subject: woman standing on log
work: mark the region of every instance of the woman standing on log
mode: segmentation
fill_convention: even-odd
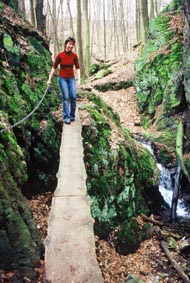
[[[50,73],[49,78],[47,83],[49,87],[51,83],[51,80],[58,66],[59,65],[60,65],[58,82],[62,93],[63,103],[63,115],[64,123],[66,124],[70,124],[70,122],[75,120],[76,102],[76,80],[74,74],[74,65],[77,70],[78,74],[78,86],[80,86],[80,68],[77,54],[73,52],[72,51],[75,45],[75,39],[72,37],[70,37],[65,40],[64,46],[64,50],[62,51],[57,55]]]

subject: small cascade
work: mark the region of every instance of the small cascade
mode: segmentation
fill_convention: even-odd
[[[169,169],[164,167],[162,164],[158,163],[157,162],[157,166],[160,172],[160,177],[159,190],[165,201],[169,206],[171,208],[173,192],[174,185],[175,173],[174,169]],[[178,200],[177,209],[177,216],[182,217],[189,218],[190,216],[188,211],[187,211],[185,206],[183,200],[179,198]],[[150,143],[146,142],[141,140],[140,142],[144,148],[145,147],[154,157],[156,161],[153,150]]]

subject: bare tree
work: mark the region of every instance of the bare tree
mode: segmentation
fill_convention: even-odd
[[[155,17],[159,16],[158,15],[158,0],[153,0],[154,2],[154,9]]]
[[[136,37],[138,43],[140,40],[140,13],[139,8],[140,10],[139,4],[139,0],[136,0],[136,15],[135,19],[136,23]]]
[[[125,23],[124,12],[123,0],[120,0],[119,5],[119,16],[120,22],[121,38],[123,51],[126,52],[127,48],[127,35]]]
[[[143,41],[146,41],[146,34],[148,27],[149,23],[148,10],[148,1],[146,0],[140,0],[140,9],[141,25],[142,26],[141,33],[141,37]]]
[[[58,37],[61,37],[58,34],[58,16],[56,12],[57,8],[56,1],[52,0],[51,5],[50,4],[49,0],[47,2],[48,7],[48,11],[50,16],[49,22],[50,20],[49,26],[51,27],[51,31],[49,35],[53,42],[52,49],[53,57],[57,56],[56,55],[60,50]],[[52,5],[52,9],[51,11],[51,7]]]
[[[85,73],[84,71],[83,54],[82,36],[82,22],[81,5],[81,0],[77,0],[77,39],[78,45],[77,43],[78,48],[78,52],[79,60],[80,65],[81,77],[83,77]]]
[[[24,0],[20,0],[19,2],[18,0],[18,6],[24,17],[26,16],[26,15],[25,1]]]
[[[88,74],[88,70],[90,62],[90,40],[89,23],[88,6],[88,0],[83,0],[84,16],[84,37],[85,53],[85,74],[89,75]]]
[[[116,1],[112,0],[112,10],[113,24],[114,30],[113,34],[114,42],[114,54],[116,58],[116,48],[117,44],[116,37],[117,31],[116,18],[115,3],[115,2]]]
[[[74,27],[73,22],[71,10],[70,5],[70,0],[67,0],[67,6],[69,14],[70,20],[70,28],[72,32],[72,36],[75,37]]]
[[[44,14],[43,15],[44,0],[36,0],[36,4],[35,8],[36,16],[37,30],[38,28],[41,32],[45,33],[46,27],[45,29],[46,25],[46,18]]]
[[[30,0],[30,11],[31,19],[31,23],[35,28],[36,24],[35,16],[34,7],[34,1],[32,0]]]
[[[103,21],[104,25],[103,23],[104,31],[104,60],[106,61],[107,54],[106,41],[106,26],[105,11],[105,0],[103,0]]]

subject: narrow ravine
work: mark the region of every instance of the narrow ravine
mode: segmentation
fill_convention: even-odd
[[[174,269],[172,268],[170,263],[161,248],[160,243],[156,236],[153,236],[152,238],[141,243],[140,247],[135,253],[124,256],[118,253],[115,249],[111,239],[107,242],[96,237],[95,240],[97,259],[104,279],[104,283],[124,283],[128,273],[137,274],[144,282],[149,283],[155,282],[164,283],[183,283]],[[95,92],[103,98],[105,102],[111,106],[119,115],[123,126],[127,128],[134,134],[140,134],[144,132],[140,125],[140,118],[136,108],[136,104],[134,88],[131,87],[127,90],[110,91],[103,93]],[[48,221],[49,213],[53,196],[53,192],[48,192],[46,193],[33,196],[29,201],[31,207],[39,229],[40,231],[43,242],[47,235]],[[133,67],[133,62],[135,58],[133,51],[131,57],[134,59],[127,62],[131,65],[127,67],[124,59],[119,61],[117,67],[119,71],[123,70],[123,75],[124,77],[124,72],[131,71]],[[35,280],[26,282],[40,283],[44,282],[44,262],[42,259],[41,264],[37,271],[39,276]],[[185,264],[185,259],[178,254],[178,261],[183,265]],[[188,231],[179,227],[181,231],[181,235],[186,236]],[[111,74],[106,80],[114,78],[114,74]],[[144,221],[140,216],[138,220],[140,224]],[[169,225],[169,228],[172,232],[172,226]],[[8,273],[3,275],[8,278]],[[56,114],[61,118],[61,109],[60,111],[60,115]],[[150,130],[154,132],[153,126]],[[120,72],[120,80],[122,76]],[[159,219],[159,215],[155,217]],[[139,55],[137,51],[136,56]],[[92,84],[92,90],[94,91]],[[175,228],[177,230],[177,224]]]

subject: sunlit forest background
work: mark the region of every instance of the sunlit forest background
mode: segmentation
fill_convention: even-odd
[[[26,19],[35,27],[42,31],[48,37],[53,58],[63,47],[64,39],[69,36],[73,36],[78,40],[76,45],[80,59],[82,74],[87,73],[88,65],[97,59],[106,61],[115,58],[129,50],[136,44],[145,39],[145,34],[150,20],[158,15],[170,2],[170,0],[111,0],[56,0],[58,1],[50,0],[23,0],[19,2],[20,8]]]

